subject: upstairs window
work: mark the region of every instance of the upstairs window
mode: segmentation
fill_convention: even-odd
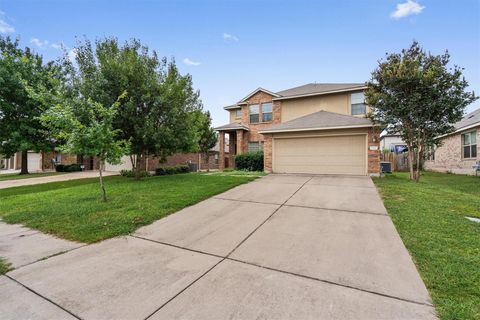
[[[366,113],[366,109],[364,93],[362,92],[360,93],[355,93],[351,94],[351,114],[354,115],[361,115]]]
[[[237,109],[235,113],[236,119],[238,119],[242,117],[242,111],[241,109]]]
[[[262,122],[268,122],[272,121],[272,103],[263,103],[262,106]]]
[[[476,158],[477,156],[477,146],[476,135],[476,131],[466,133],[462,135],[463,156],[463,158],[467,159]]]
[[[253,105],[250,105],[249,108],[249,119],[250,123],[258,123],[259,121],[259,105],[257,104]]]

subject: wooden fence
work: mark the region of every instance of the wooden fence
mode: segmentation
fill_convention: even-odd
[[[382,153],[381,156],[381,161],[387,161],[392,163],[392,171],[402,171],[404,172],[409,171],[408,158],[408,154],[409,153],[406,152],[398,154],[392,153]]]

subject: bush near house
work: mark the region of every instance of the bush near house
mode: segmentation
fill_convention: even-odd
[[[264,156],[263,151],[260,151],[256,152],[248,152],[236,155],[235,157],[235,161],[236,169],[240,170],[255,171],[263,171],[264,169]]]
[[[131,171],[133,170],[128,170],[124,169],[120,171],[121,176],[133,178],[131,177],[135,177],[135,172]],[[139,172],[140,178],[148,177],[152,175],[147,171],[141,171]]]
[[[56,172],[75,172],[82,171],[81,165],[79,164],[77,164],[65,165],[60,164],[55,167]]]
[[[190,172],[189,166],[187,165],[176,165],[178,166],[173,166],[169,167],[169,166],[157,168],[155,172],[155,175],[166,175],[182,173],[186,173]]]

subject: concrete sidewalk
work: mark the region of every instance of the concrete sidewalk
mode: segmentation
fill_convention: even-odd
[[[84,247],[19,268],[0,278],[9,292],[0,291],[0,314],[6,318],[46,318],[119,319],[437,319],[429,295],[393,225],[370,178],[364,177],[270,175],[230,190],[140,229],[131,236],[116,238]],[[29,302],[37,308],[28,307]]]
[[[82,172],[75,172],[58,175],[31,178],[21,179],[12,180],[0,181],[0,189],[3,189],[13,187],[31,185],[42,184],[52,182],[66,181],[79,179],[90,178],[94,178],[98,177],[98,171],[84,171]],[[104,172],[103,174],[104,176],[119,175],[119,172]]]

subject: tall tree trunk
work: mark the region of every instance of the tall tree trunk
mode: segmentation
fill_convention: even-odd
[[[419,182],[420,178],[421,164],[423,156],[423,147],[420,143],[417,147],[417,160],[415,176],[415,182]]]
[[[134,176],[135,180],[140,180],[141,178],[141,177],[140,173],[142,168],[142,164],[143,154],[137,154],[136,157],[136,163],[135,167]]]
[[[210,157],[208,150],[205,155],[207,164],[207,172],[209,172],[209,155]]]
[[[22,151],[21,154],[21,170],[20,174],[22,175],[25,174],[29,174],[28,169],[28,151]]]
[[[408,159],[410,176],[410,180],[414,180],[414,153],[412,145],[409,143],[407,144],[408,148]]]
[[[102,193],[102,199],[105,203],[107,200],[107,199],[105,187],[103,179],[103,175],[102,173],[104,166],[104,161],[102,160],[100,160],[99,167],[99,180]]]

